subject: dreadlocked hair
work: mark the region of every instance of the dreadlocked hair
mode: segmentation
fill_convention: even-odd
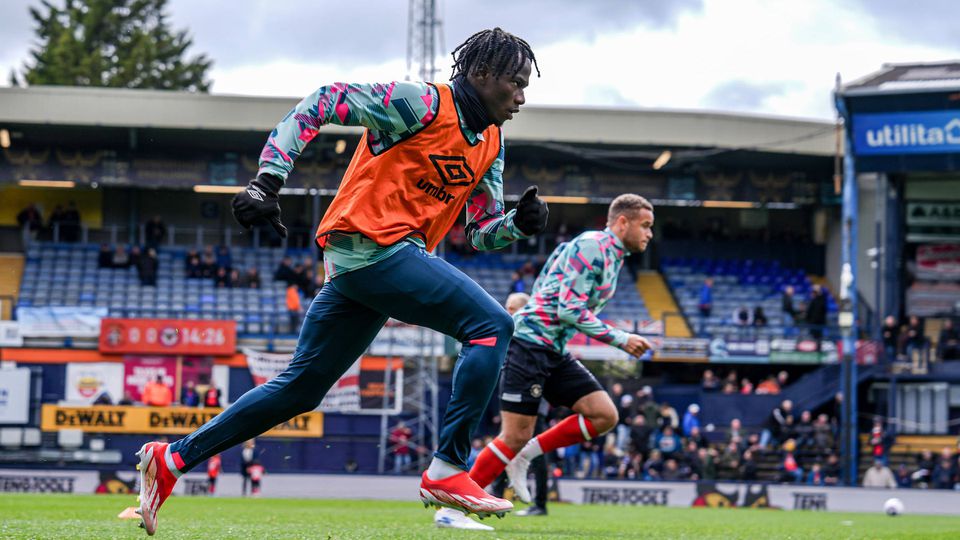
[[[498,78],[505,74],[514,75],[522,68],[526,60],[531,61],[539,78],[540,74],[535,56],[529,44],[524,40],[497,27],[491,30],[484,30],[476,33],[468,38],[451,53],[454,59],[451,81],[458,75],[468,75],[486,72]]]

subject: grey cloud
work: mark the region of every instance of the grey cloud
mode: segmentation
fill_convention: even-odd
[[[863,16],[872,20],[875,26],[885,35],[898,37],[906,41],[944,47],[960,48],[960,33],[957,28],[958,3],[954,0],[913,0],[909,2],[898,0],[857,0]]]
[[[638,103],[622,94],[617,88],[611,86],[595,85],[586,87],[584,101],[592,105],[609,106],[623,106],[636,107]]]
[[[762,109],[767,99],[785,92],[797,83],[783,82],[756,83],[740,80],[732,80],[720,84],[713,88],[702,100],[703,105],[709,107],[723,109],[752,110]]]

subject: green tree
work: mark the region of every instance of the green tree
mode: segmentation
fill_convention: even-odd
[[[203,54],[187,59],[184,54],[193,43],[186,30],[174,31],[169,27],[165,11],[167,0],[66,0],[61,7],[53,5],[49,0],[42,0],[42,9],[30,7],[30,13],[36,24],[38,43],[30,53],[32,60],[25,62],[22,75],[17,82],[33,85],[89,86],[198,91],[208,92],[211,82],[206,76],[213,62]]]

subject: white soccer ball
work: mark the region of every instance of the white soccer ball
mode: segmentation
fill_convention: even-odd
[[[901,515],[904,511],[904,504],[900,499],[896,498],[889,498],[884,504],[884,510],[887,515],[894,516]]]

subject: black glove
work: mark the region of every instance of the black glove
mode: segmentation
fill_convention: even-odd
[[[537,196],[538,186],[530,186],[524,192],[516,206],[516,213],[514,217],[514,222],[517,227],[524,235],[529,236],[539,233],[546,227],[549,211],[546,203]]]
[[[278,194],[283,182],[271,174],[261,174],[255,179],[251,181],[245,189],[237,193],[232,201],[233,214],[237,222],[242,226],[247,229],[265,220],[272,226],[281,237],[287,238],[287,230],[280,220],[281,213]]]

